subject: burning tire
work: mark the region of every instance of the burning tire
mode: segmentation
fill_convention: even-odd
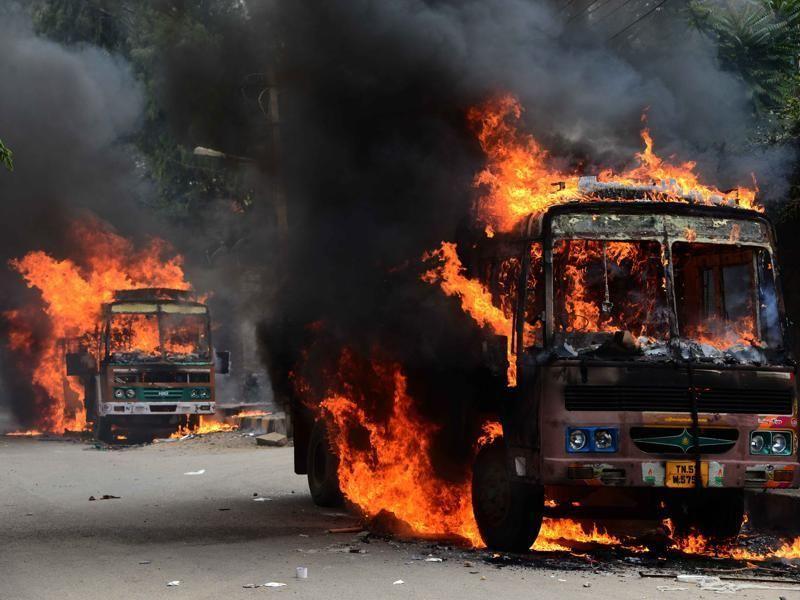
[[[338,459],[331,449],[327,434],[327,429],[323,420],[319,420],[314,423],[309,442],[307,460],[307,474],[309,487],[314,503],[319,506],[328,507],[337,507],[343,504],[344,498],[340,488],[338,476]]]
[[[706,537],[719,538],[730,538],[738,535],[744,519],[744,494],[742,490],[704,490],[698,497],[693,493],[670,498],[667,502],[667,511],[677,534],[684,535],[694,529]]]
[[[497,439],[480,450],[474,462],[472,485],[472,502],[474,515],[482,538],[489,548],[502,551],[524,552],[530,549],[537,537],[541,526],[544,506],[544,495],[541,487],[513,481],[508,469],[505,444],[502,439]]]

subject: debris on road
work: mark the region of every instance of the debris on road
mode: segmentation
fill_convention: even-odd
[[[257,446],[266,446],[281,447],[288,444],[288,439],[286,435],[275,432],[257,436],[256,441]]]
[[[121,497],[108,494],[105,494],[100,497],[99,500],[120,499]],[[98,500],[98,498],[93,497],[95,496],[90,496],[88,500],[90,501],[94,501]]]
[[[268,497],[258,497],[253,499],[254,502],[260,502],[271,501],[272,499]]]
[[[346,533],[361,533],[365,529],[359,525],[354,527],[333,528],[327,530],[327,533],[335,534]]]
[[[201,469],[197,471],[185,472],[184,475],[201,475],[205,473],[205,469]]]
[[[403,580],[399,579],[395,581],[394,580],[393,585],[400,585],[406,583]]]
[[[267,587],[272,588],[283,587],[287,585],[285,583],[275,582],[271,581],[264,584],[263,583],[263,587]]]
[[[180,585],[182,581],[178,580],[174,580],[167,583],[167,587],[176,587]]]
[[[425,558],[424,561],[427,562],[443,562],[443,559],[438,557],[428,556],[430,557]]]
[[[308,577],[308,568],[303,566],[300,566],[296,567],[296,577],[299,579],[307,579]]]

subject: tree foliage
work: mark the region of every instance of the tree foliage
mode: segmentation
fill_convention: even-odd
[[[690,5],[691,14],[696,26],[713,36],[718,46],[718,55],[722,67],[737,74],[748,87],[754,109],[759,115],[781,114],[794,97],[798,82],[797,73],[800,54],[800,0],[759,0],[744,2],[713,3],[706,0],[697,0]]]
[[[145,111],[143,124],[136,137],[136,145],[145,158],[147,175],[156,183],[159,194],[153,206],[172,216],[184,218],[213,201],[229,199],[235,203],[249,196],[239,172],[222,163],[194,157],[190,149],[197,145],[212,146],[229,153],[247,154],[247,117],[238,86],[247,69],[247,60],[227,65],[225,57],[241,58],[247,45],[241,33],[247,17],[241,1],[231,0],[40,0],[33,9],[34,23],[39,33],[67,45],[92,44],[124,57],[129,61],[145,92]]]
[[[4,165],[9,171],[13,171],[13,153],[0,139],[0,164]]]

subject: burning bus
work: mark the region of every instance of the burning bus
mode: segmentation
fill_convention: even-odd
[[[93,422],[95,438],[112,442],[119,434],[130,438],[151,438],[157,434],[174,432],[180,428],[196,426],[202,416],[215,413],[215,373],[228,373],[229,353],[213,351],[211,340],[211,322],[208,308],[204,303],[193,298],[191,292],[161,288],[144,288],[116,292],[113,301],[102,306],[101,321],[96,335],[90,336],[95,347],[88,347],[85,336],[67,355],[67,375],[80,377],[84,385],[87,420]]]

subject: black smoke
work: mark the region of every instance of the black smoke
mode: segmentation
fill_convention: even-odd
[[[73,220],[92,213],[129,235],[153,229],[138,209],[140,199],[149,193],[148,186],[136,166],[136,150],[128,141],[139,125],[143,106],[142,91],[125,61],[98,48],[89,46],[68,48],[35,35],[27,13],[12,3],[0,9],[0,137],[14,152],[15,171],[0,170],[0,249],[0,313],[37,301],[36,294],[25,288],[19,276],[9,268],[8,261],[37,248],[59,256],[68,255]],[[29,377],[19,380],[19,372],[11,366],[16,358],[2,351],[5,384],[0,400],[0,406],[13,404],[18,418],[27,423],[34,416]]]

